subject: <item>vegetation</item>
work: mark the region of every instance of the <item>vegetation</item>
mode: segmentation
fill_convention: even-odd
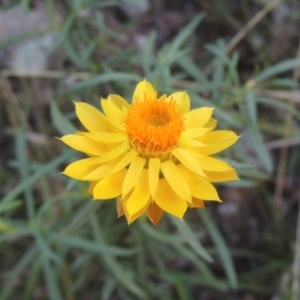
[[[298,1],[229,0],[195,1],[147,1],[144,8],[129,0],[95,0],[61,1],[47,0],[42,8],[38,1],[21,0],[17,1],[0,1],[2,14],[18,7],[28,19],[33,11],[45,10],[47,18],[47,26],[16,35],[0,39],[1,50],[16,53],[16,47],[27,41],[36,41],[46,35],[56,34],[46,69],[24,69],[8,66],[0,59],[3,67],[0,71],[0,197],[0,299],[184,299],[300,299],[299,275],[300,269],[299,172],[300,161],[299,150],[300,140],[299,85],[300,51],[298,47],[300,15]],[[99,98],[118,93],[131,102],[133,87],[145,77],[159,92],[168,94],[180,90],[188,90],[193,106],[215,106],[214,116],[218,121],[218,129],[233,130],[243,137],[222,155],[237,171],[241,180],[216,186],[224,203],[209,202],[206,210],[192,209],[186,215],[183,222],[165,215],[157,227],[146,221],[139,220],[128,226],[125,218],[117,219],[115,201],[91,201],[91,196],[86,193],[87,184],[70,179],[60,174],[66,165],[78,159],[79,155],[54,138],[77,131],[80,126],[76,118],[72,101],[79,99],[99,107]],[[32,61],[38,58],[32,53]]]

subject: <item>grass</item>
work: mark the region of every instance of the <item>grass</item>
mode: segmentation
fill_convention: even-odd
[[[299,137],[299,114],[293,93],[299,91],[299,76],[296,71],[300,66],[300,57],[284,57],[277,61],[267,61],[264,50],[253,46],[250,39],[259,34],[257,26],[269,26],[268,12],[276,8],[257,4],[253,13],[251,1],[243,1],[243,15],[248,19],[236,18],[229,9],[223,16],[218,9],[214,15],[236,32],[231,40],[226,36],[200,46],[204,56],[198,57],[199,31],[213,15],[201,13],[190,19],[174,36],[158,46],[159,32],[153,30],[144,36],[144,45],[138,51],[127,32],[136,32],[141,21],[138,16],[123,24],[113,25],[107,15],[117,11],[118,1],[84,1],[64,2],[63,21],[58,30],[54,20],[55,1],[47,0],[47,10],[50,22],[47,32],[57,31],[58,35],[54,48],[62,54],[62,65],[54,71],[0,70],[0,123],[4,133],[0,133],[1,153],[0,178],[1,191],[0,210],[0,299],[192,299],[206,295],[210,299],[239,299],[250,294],[255,299],[270,299],[273,295],[294,300],[300,297],[296,276],[299,264],[299,240],[294,231],[297,221],[298,193],[299,141],[287,155],[290,139]],[[222,154],[238,171],[242,181],[218,186],[225,206],[232,203],[238,212],[223,216],[215,204],[209,204],[207,210],[190,210],[182,223],[166,215],[157,228],[144,221],[137,221],[129,226],[123,218],[117,219],[114,202],[92,202],[86,192],[87,184],[69,179],[60,174],[67,164],[77,159],[77,155],[53,138],[76,131],[79,126],[74,113],[73,100],[82,99],[97,106],[99,97],[114,93],[120,94],[130,100],[135,84],[146,77],[160,92],[169,93],[179,90],[187,90],[194,106],[214,106],[219,129],[231,129],[242,135],[242,139],[230,150]],[[260,60],[249,70],[241,66],[245,57],[242,51],[234,51],[238,44],[245,41],[246,53],[253,52]],[[1,42],[3,47],[42,33],[36,31]],[[20,5],[25,13],[30,11],[29,1],[13,1],[10,6]],[[84,9],[93,13],[93,19],[83,15]],[[250,27],[239,27],[250,19]],[[278,140],[275,149],[269,145]],[[210,4],[205,4],[209,12],[212,8]],[[295,16],[294,24],[300,21]],[[284,286],[283,277],[288,279]]]

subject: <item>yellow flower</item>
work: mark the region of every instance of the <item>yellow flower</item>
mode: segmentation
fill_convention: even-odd
[[[227,148],[237,141],[238,137],[234,132],[225,130],[213,131],[217,122],[212,118],[213,108],[207,107],[198,108],[190,111],[190,100],[187,92],[176,92],[169,96],[163,95],[158,99],[157,93],[149,82],[145,80],[138,84],[134,92],[131,106],[125,99],[117,95],[109,95],[107,99],[101,99],[101,104],[104,114],[91,105],[81,102],[76,102],[76,114],[87,131],[64,136],[60,139],[70,147],[86,154],[89,157],[72,163],[62,173],[73,178],[90,182],[89,192],[95,200],[105,200],[117,198],[117,208],[118,216],[125,215],[129,224],[145,213],[156,226],[165,211],[182,219],[188,207],[195,207],[204,208],[204,201],[208,200],[221,201],[215,188],[211,183],[238,179],[235,170],[225,162],[211,156]]]

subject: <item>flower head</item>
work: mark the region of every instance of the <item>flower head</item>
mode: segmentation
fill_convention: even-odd
[[[129,224],[145,213],[156,226],[165,211],[182,219],[188,207],[204,208],[204,201],[221,201],[215,188],[211,183],[238,179],[235,170],[225,162],[213,157],[214,154],[227,148],[236,142],[239,137],[234,132],[223,130],[213,131],[217,122],[212,118],[213,108],[207,107],[198,108],[190,111],[190,100],[188,94],[184,92],[176,92],[169,96],[163,95],[159,97],[150,83],[145,80],[138,84],[134,92],[131,106],[125,99],[117,95],[109,95],[107,99],[101,99],[102,113],[91,105],[81,102],[76,102],[76,114],[87,131],[64,136],[60,139],[70,147],[86,154],[87,158],[76,161],[67,166],[63,174],[76,179],[90,182],[89,192],[95,200],[105,200],[117,198],[117,211],[119,216],[125,215]]]

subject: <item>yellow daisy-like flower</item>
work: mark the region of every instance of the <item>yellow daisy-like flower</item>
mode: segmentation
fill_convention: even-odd
[[[89,192],[95,200],[105,200],[117,198],[117,211],[119,216],[125,215],[129,224],[145,213],[156,226],[165,211],[182,219],[188,207],[204,208],[204,200],[220,201],[217,191],[211,183],[238,179],[235,170],[225,162],[211,156],[227,148],[236,142],[239,137],[234,132],[225,130],[213,131],[217,122],[212,118],[213,108],[207,107],[198,108],[190,111],[190,100],[187,92],[176,92],[169,96],[163,95],[158,98],[157,93],[149,82],[145,80],[138,84],[134,92],[131,106],[125,99],[117,95],[109,95],[107,99],[101,99],[101,104],[104,114],[91,105],[81,102],[76,102],[76,114],[83,125],[88,131],[63,136],[61,140],[70,147],[86,154],[88,158],[82,159],[68,165],[63,174],[73,178],[90,182]]]

